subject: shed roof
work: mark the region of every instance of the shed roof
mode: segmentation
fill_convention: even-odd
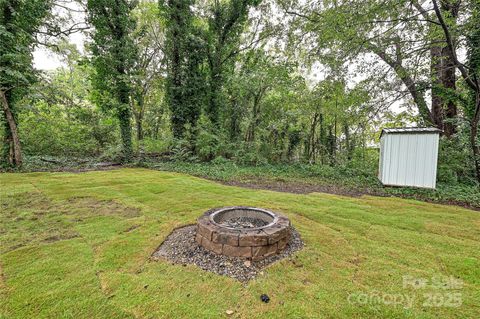
[[[386,128],[382,129],[381,136],[384,134],[438,134],[442,132],[440,129],[432,127],[405,127],[403,128]]]

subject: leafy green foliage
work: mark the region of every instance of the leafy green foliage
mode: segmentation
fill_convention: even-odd
[[[140,2],[136,8],[132,13],[138,22],[135,30],[132,35],[134,44],[138,51],[137,58],[134,62],[132,74],[130,74],[132,89],[130,100],[135,121],[135,125],[137,148],[141,151],[144,146],[143,141],[145,134],[145,130],[152,126],[158,126],[159,118],[165,111],[165,97],[164,88],[165,80],[162,73],[165,72],[164,57],[162,53],[165,49],[164,44],[162,40],[165,33],[165,24],[162,18],[159,19],[160,13],[158,4],[153,2]],[[154,131],[148,135],[153,135],[158,134],[158,130]]]
[[[419,11],[415,1],[275,1],[229,0],[222,1],[164,0],[159,3],[130,1],[90,0],[87,4],[91,43],[86,47],[89,61],[69,44],[56,40],[56,50],[66,57],[64,67],[44,75],[41,82],[33,86],[31,55],[36,30],[50,27],[41,16],[40,2],[4,1],[28,10],[35,27],[16,17],[21,32],[8,34],[2,30],[6,45],[1,58],[13,73],[2,68],[3,78],[18,82],[20,86],[7,93],[19,126],[20,135],[28,158],[96,156],[101,161],[131,160],[136,155],[139,162],[155,159],[192,162],[194,166],[260,167],[306,166],[300,170],[320,170],[313,175],[335,185],[335,180],[349,180],[345,185],[379,189],[375,176],[378,159],[377,143],[380,127],[422,125],[430,116],[421,108],[429,105],[425,98],[432,94],[459,107],[459,115],[446,121],[455,126],[455,133],[441,142],[438,176],[439,183],[455,193],[464,187],[469,190],[476,187],[470,132],[475,109],[475,97],[462,79],[457,79],[455,88],[438,86],[432,71],[431,45],[443,41],[441,29],[436,25],[434,13]],[[471,0],[460,8],[459,19],[453,16],[454,11],[441,7],[461,49],[466,45],[470,65],[476,65],[478,11]],[[6,153],[11,154],[8,132],[1,132]],[[16,42],[20,45],[16,54],[7,54]],[[430,19],[412,19],[426,13]],[[278,176],[291,173],[278,168]],[[410,196],[421,191],[405,190]],[[138,137],[132,142],[132,131]]]
[[[222,108],[225,104],[224,88],[223,81],[225,81],[226,73],[231,72],[235,62],[235,58],[240,49],[240,42],[248,17],[249,9],[258,5],[262,1],[258,0],[230,0],[228,1],[215,1],[207,7],[207,27],[204,34],[207,46],[208,76],[208,104],[206,109],[206,113],[213,124],[217,127],[219,127],[220,116],[222,112]]]
[[[127,162],[131,160],[133,153],[132,145],[131,112],[130,100],[131,86],[129,75],[137,58],[137,48],[133,45],[132,34],[135,28],[135,21],[131,12],[135,7],[136,1],[123,0],[119,1],[113,0],[88,0],[89,21],[95,28],[92,36],[93,42],[91,49],[93,56],[92,63],[94,67],[93,84],[97,91],[95,99],[100,106],[107,110],[112,110],[119,120],[124,160]]]
[[[16,105],[20,99],[28,93],[29,86],[33,83],[36,77],[32,65],[32,54],[36,40],[35,37],[44,20],[48,14],[53,1],[45,0],[34,0],[30,1],[16,0],[0,0],[0,92],[2,96],[0,103],[2,106],[2,116],[0,122],[4,130],[3,135],[4,139],[1,152],[2,162],[14,164],[13,160],[12,149],[17,148],[17,156],[21,155],[20,145],[17,145],[14,141],[19,138],[16,134],[17,113],[17,109]],[[21,163],[21,159],[16,158],[14,162]],[[7,112],[11,114],[12,118],[8,119]],[[15,132],[11,130],[13,125],[15,128]]]
[[[61,69],[53,72],[33,88],[35,93],[23,102],[23,111],[25,115],[22,119],[21,126],[27,154],[32,155],[48,155],[81,157],[82,155],[89,157],[98,156],[110,145],[118,143],[119,138],[115,128],[119,126],[116,118],[107,115],[88,99],[84,98],[91,96],[92,86],[89,76],[92,71],[90,65],[77,62],[73,55],[71,60],[68,60],[69,68]]]
[[[199,30],[195,24],[193,14],[191,10],[192,0],[169,0],[160,2],[161,11],[166,22],[167,31],[166,36],[167,79],[166,84],[166,94],[167,100],[171,113],[172,131],[175,138],[182,138],[185,133],[186,124],[193,129],[196,127],[196,123],[200,115],[205,95],[205,85],[202,67],[204,60],[204,45],[201,38],[198,36]]]
[[[35,41],[35,35],[47,15],[52,2],[47,0],[34,0],[30,1],[14,0],[0,0],[0,41],[2,44],[0,47],[0,89],[4,90],[18,89],[28,87],[34,79],[34,74],[32,66],[32,52]]]

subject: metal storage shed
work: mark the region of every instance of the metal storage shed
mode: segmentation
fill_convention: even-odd
[[[392,186],[408,186],[426,188],[435,188],[436,184],[437,163],[439,139],[440,130],[435,128],[389,128],[382,130],[380,141],[380,154],[379,173],[378,177],[382,184]]]

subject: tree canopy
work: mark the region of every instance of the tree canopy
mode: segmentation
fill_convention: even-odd
[[[152,1],[108,0],[68,1],[72,6],[46,1],[0,0],[0,33],[0,82],[2,106],[2,133],[4,165],[21,166],[23,155],[89,156],[128,162],[151,156],[187,161],[231,161],[244,164],[281,163],[302,163],[376,168],[378,136],[382,127],[405,126],[433,126],[441,129],[440,177],[449,181],[480,182],[480,152],[478,127],[480,119],[479,66],[479,2],[474,0],[347,0],[343,1],[239,0],[170,0]],[[54,71],[38,72],[33,65],[33,52],[40,46],[46,46],[63,57],[63,66]],[[68,34],[82,31],[86,49],[79,50],[68,42]],[[57,13],[60,7],[84,21],[84,26],[79,27]]]

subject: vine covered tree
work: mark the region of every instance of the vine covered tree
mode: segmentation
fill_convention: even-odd
[[[94,28],[92,35],[93,42],[91,49],[93,57],[92,61],[95,71],[93,77],[93,84],[96,89],[95,101],[104,109],[112,110],[119,120],[122,143],[123,159],[126,162],[130,161],[133,155],[132,140],[131,117],[132,112],[130,102],[131,86],[130,75],[138,54],[132,36],[136,26],[136,21],[131,13],[138,1],[118,0],[89,0],[87,4],[90,22]]]
[[[248,18],[249,9],[258,5],[262,0],[235,0],[223,1],[215,0],[209,9],[210,13],[208,20],[208,30],[205,32],[207,45],[207,59],[209,68],[208,81],[208,105],[206,110],[209,118],[213,124],[218,126],[222,107],[225,103],[222,92],[223,84],[225,80],[224,76],[228,69],[231,72],[234,65],[234,58],[239,52],[241,36],[245,28]]]
[[[456,45],[456,35],[459,31],[448,21],[448,17],[445,17],[441,9],[441,4],[436,0],[432,0],[436,16],[443,31],[444,37],[449,49],[449,55],[455,68],[459,70],[465,83],[473,96],[472,100],[467,107],[466,113],[469,118],[470,126],[470,141],[477,180],[480,183],[480,146],[478,141],[480,117],[480,86],[478,62],[479,58],[478,45],[480,42],[478,39],[479,15],[479,6],[477,0],[471,1],[471,6],[472,14],[467,28],[468,32],[467,40],[468,58],[469,60],[467,64],[462,63],[458,57]]]
[[[35,74],[32,65],[32,54],[36,40],[37,33],[48,15],[52,2],[47,0],[32,0],[28,1],[16,0],[0,0],[0,103],[2,107],[2,111],[4,126],[4,139],[3,157],[11,166],[22,166],[22,153],[17,123],[16,103],[27,93],[30,86],[35,81]]]
[[[194,17],[191,7],[195,2],[191,0],[170,0],[166,1],[160,1],[160,6],[164,16],[167,28],[165,49],[167,64],[167,72],[166,93],[167,101],[171,114],[171,119],[172,131],[175,138],[182,138],[185,133],[186,125],[194,129],[201,112],[201,108],[205,94],[205,84],[203,72],[204,52],[204,44],[199,36],[200,28],[194,24]]]

